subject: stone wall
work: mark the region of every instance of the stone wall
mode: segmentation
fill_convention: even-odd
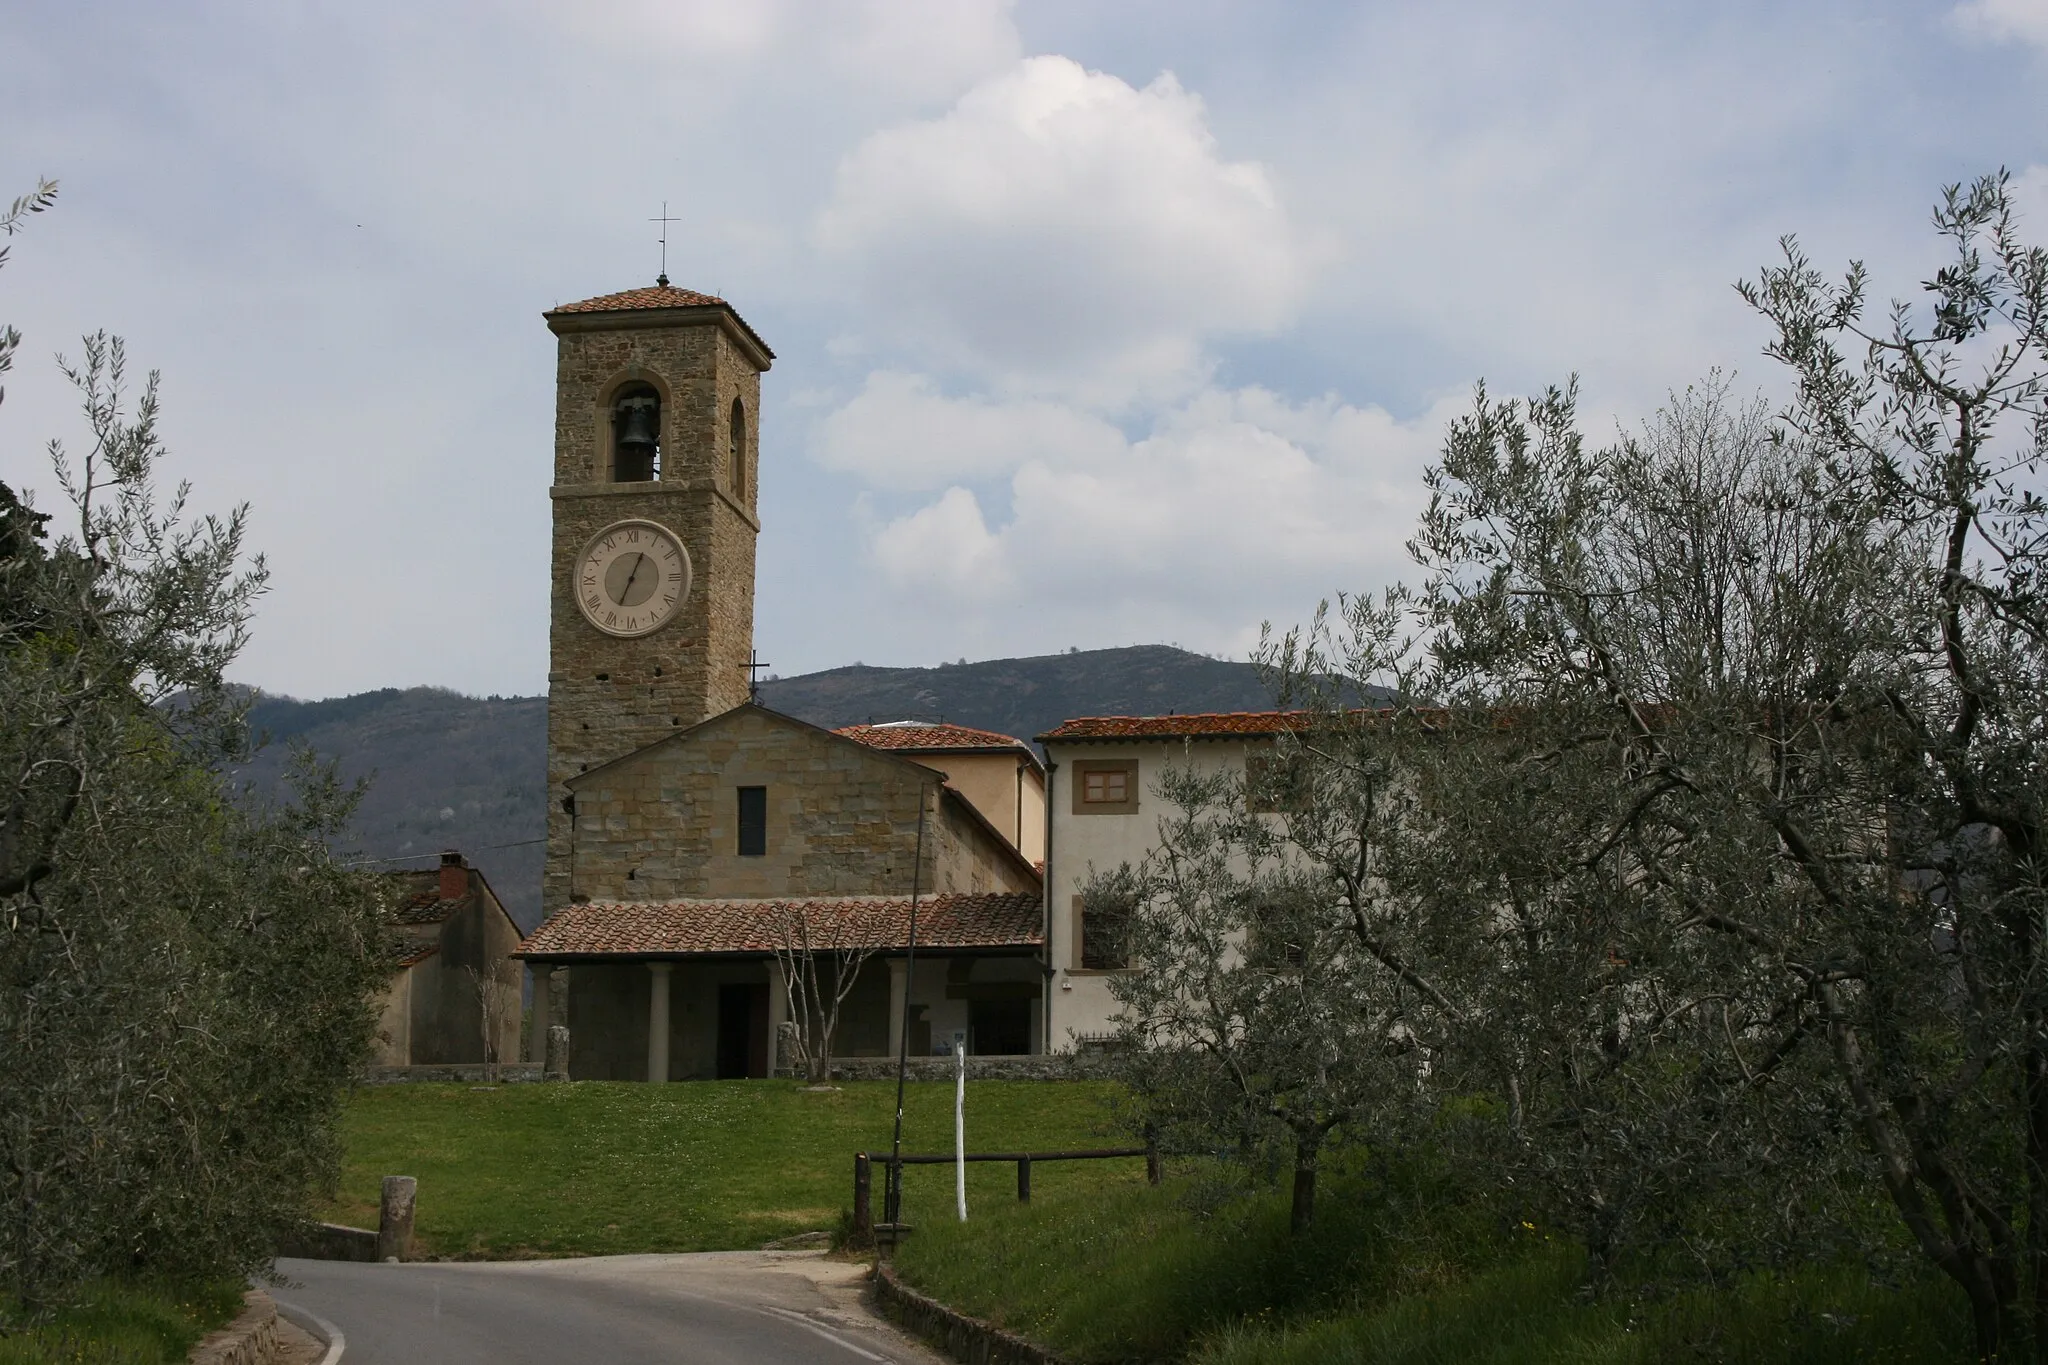
[[[963,1365],[1063,1365],[1060,1357],[1028,1340],[961,1313],[902,1284],[888,1264],[878,1262],[874,1274],[875,1303],[885,1316]]]
[[[191,1365],[269,1365],[280,1358],[280,1347],[276,1307],[269,1295],[260,1290],[249,1290],[245,1296],[243,1311],[228,1326],[210,1334],[187,1356]]]
[[[966,1073],[971,1080],[1030,1080],[1057,1081],[1110,1078],[1113,1074],[1107,1058],[1099,1053],[1057,1053],[1010,1056],[968,1056]],[[831,1073],[835,1080],[893,1080],[897,1074],[896,1057],[833,1057]],[[907,1077],[914,1081],[952,1080],[955,1075],[955,1059],[950,1056],[912,1056],[906,1059]]]
[[[971,815],[959,799],[937,801],[930,771],[764,709],[746,706],[715,718],[684,736],[575,778],[574,893],[590,900],[654,900],[695,897],[766,897],[908,893],[917,848],[920,792],[931,802],[921,883],[927,891],[1036,891],[1036,880],[999,835]],[[737,790],[744,785],[768,789],[767,851],[764,857],[738,854]]]
[[[414,1083],[484,1083],[484,1067],[480,1064],[419,1064],[415,1065],[377,1065],[367,1068],[362,1077],[363,1084],[377,1085]],[[542,1066],[538,1063],[514,1062],[499,1065],[496,1072],[498,1082],[507,1084],[536,1083],[542,1079]]]

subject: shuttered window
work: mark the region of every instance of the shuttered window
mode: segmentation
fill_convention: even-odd
[[[767,816],[766,787],[738,787],[738,855],[743,856],[765,856],[767,849]]]

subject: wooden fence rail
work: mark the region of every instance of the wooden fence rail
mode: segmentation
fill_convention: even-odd
[[[960,1158],[953,1154],[930,1154],[872,1155],[864,1150],[854,1156],[853,1239],[862,1246],[871,1241],[878,1227],[872,1216],[871,1168],[876,1165],[892,1169],[889,1185],[900,1198],[902,1166],[952,1164]],[[1009,1162],[1017,1166],[1017,1196],[1020,1202],[1028,1202],[1031,1194],[1031,1171],[1035,1162],[1140,1157],[1146,1158],[1148,1183],[1158,1185],[1161,1177],[1158,1151],[1153,1146],[1032,1152],[966,1153],[965,1162]],[[893,1218],[882,1226],[893,1234],[902,1228]]]

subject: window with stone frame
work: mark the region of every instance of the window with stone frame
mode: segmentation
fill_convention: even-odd
[[[1073,812],[1078,815],[1138,813],[1140,770],[1137,759],[1112,759],[1108,760],[1077,760],[1072,763]]]
[[[1269,750],[1247,754],[1245,762],[1245,794],[1247,811],[1254,813],[1302,813],[1308,809],[1312,798],[1311,770],[1304,755],[1298,752],[1281,753]]]
[[[765,856],[767,851],[767,789],[763,786],[743,786],[738,789],[737,852],[739,856]]]
[[[1254,966],[1272,970],[1298,970],[1306,964],[1306,943],[1309,927],[1299,907],[1280,902],[1263,901],[1250,906],[1247,918],[1246,959]]]
[[[1120,970],[1129,967],[1129,906],[1101,899],[1092,901],[1078,894],[1074,899],[1075,921],[1078,932],[1078,959],[1081,970]]]

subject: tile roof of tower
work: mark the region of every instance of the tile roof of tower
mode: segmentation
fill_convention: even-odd
[[[774,358],[774,352],[728,301],[719,297],[669,285],[664,278],[656,285],[626,290],[559,305],[545,312],[544,317],[630,311],[694,308],[715,308],[724,310],[753,343],[770,359]]]
[[[666,285],[657,285],[618,292],[558,306],[548,311],[555,313],[581,313],[679,307],[732,307],[727,301],[719,297]]]
[[[815,949],[862,943],[886,952],[909,946],[910,896],[761,899],[684,899],[654,902],[593,901],[574,904],[552,916],[522,942],[512,956],[531,959],[679,957],[706,954],[765,956],[783,945],[784,927],[807,924]],[[1036,893],[946,893],[918,898],[917,946],[919,950],[1032,949],[1042,945],[1042,900]]]

